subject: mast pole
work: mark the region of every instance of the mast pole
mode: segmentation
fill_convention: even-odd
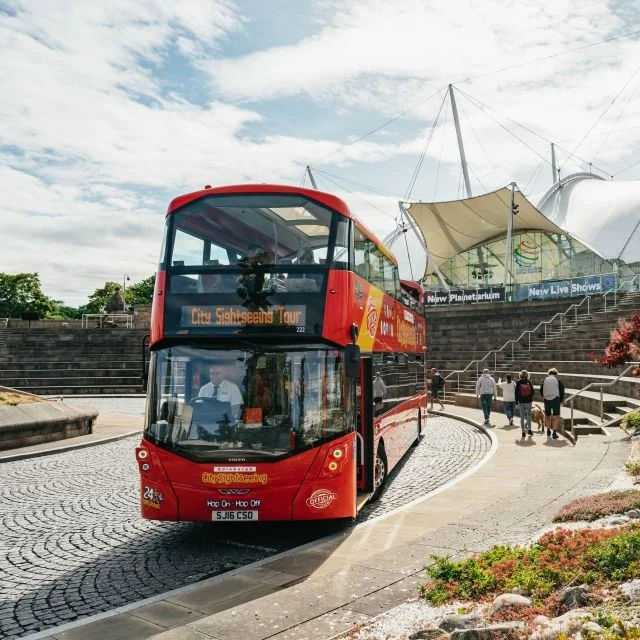
[[[556,184],[558,180],[558,173],[557,168],[555,151],[555,147],[554,143],[551,143],[551,158],[552,164],[551,162],[552,176],[552,184]]]
[[[317,186],[313,175],[311,169],[309,165],[307,165],[306,169],[312,185],[314,190],[317,190]]]
[[[449,91],[454,121],[460,156],[466,192],[467,198],[472,196],[467,164],[462,137],[459,120],[456,102],[455,100],[453,88],[451,84],[449,84]]]
[[[512,238],[513,222],[515,198],[515,189],[516,185],[513,181],[511,184],[511,194],[510,205],[508,213],[507,228],[507,236],[505,248],[504,273],[503,281],[505,288],[508,283],[508,277],[511,272],[510,265],[512,258]]]

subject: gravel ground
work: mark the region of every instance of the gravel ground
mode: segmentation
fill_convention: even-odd
[[[0,465],[0,638],[17,637],[132,602],[224,572],[331,533],[340,525],[330,523],[259,524],[259,545],[255,545],[257,529],[240,524],[217,527],[211,523],[181,523],[146,521],[139,517],[138,474],[133,454],[137,436],[95,447]],[[382,499],[359,515],[360,522],[398,507],[443,484],[482,458],[491,447],[488,438],[469,426],[449,418],[433,416],[426,422],[423,439],[394,471]],[[143,399],[103,398],[99,399],[103,410],[141,412]]]

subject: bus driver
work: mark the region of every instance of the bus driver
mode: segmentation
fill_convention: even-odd
[[[222,402],[226,402],[230,403],[233,417],[237,420],[240,417],[243,400],[239,387],[234,383],[227,379],[227,372],[225,367],[219,364],[212,364],[209,368],[210,382],[203,385],[199,390],[198,397],[213,398]]]

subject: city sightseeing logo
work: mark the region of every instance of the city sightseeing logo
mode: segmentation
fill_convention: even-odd
[[[324,509],[330,506],[333,501],[337,498],[337,495],[328,489],[318,489],[312,493],[310,497],[306,499],[306,504],[310,507],[318,509]]]
[[[516,263],[519,267],[528,268],[535,266],[540,256],[540,247],[533,242],[528,240],[521,240],[516,246],[513,252],[514,258]]]
[[[374,338],[375,336],[377,324],[378,314],[376,307],[376,303],[373,297],[369,297],[367,303],[367,309],[366,313],[367,323],[367,329],[371,337]]]

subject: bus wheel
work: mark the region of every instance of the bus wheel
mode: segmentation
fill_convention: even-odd
[[[413,447],[417,446],[420,442],[422,433],[421,432],[421,413],[420,408],[418,412],[417,425],[417,434],[415,439],[412,444]]]
[[[377,451],[374,466],[374,489],[371,501],[377,500],[381,495],[385,485],[387,477],[387,460],[384,446],[380,444]]]

